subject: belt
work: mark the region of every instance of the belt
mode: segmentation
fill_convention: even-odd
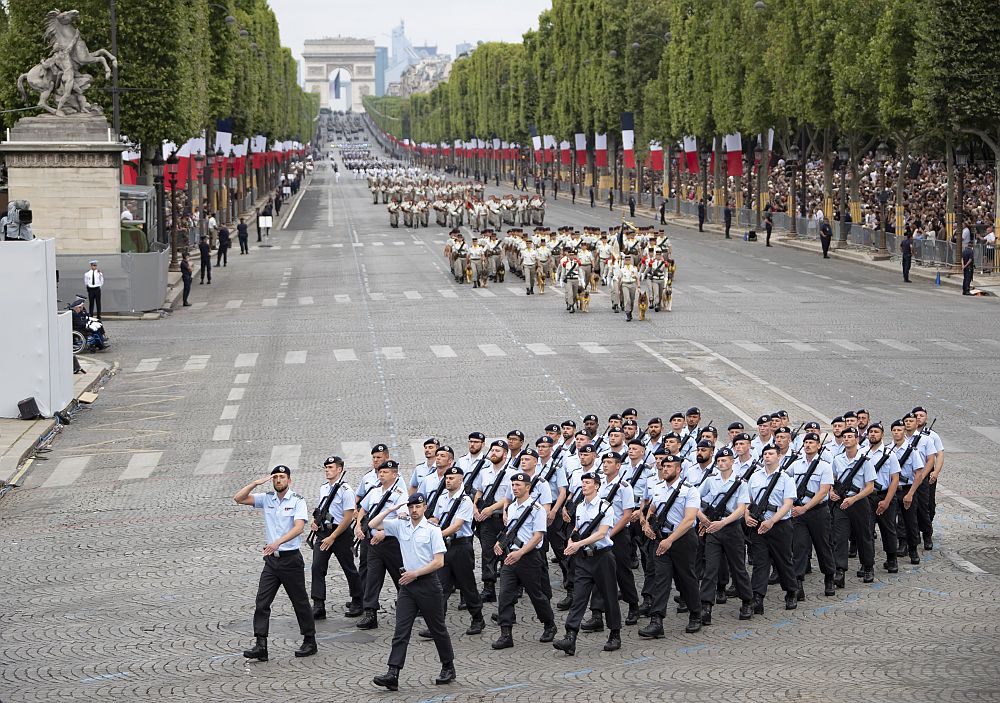
[[[592,558],[601,556],[607,552],[611,551],[612,547],[604,547],[606,548],[597,549],[592,551],[588,553],[587,550],[581,550],[578,555],[585,558]]]
[[[473,540],[472,536],[468,536],[470,537],[456,538],[451,539],[451,545],[471,544]]]
[[[293,549],[285,550],[278,550],[267,556],[269,556],[277,558],[286,557],[293,555],[297,555],[301,556],[301,551],[297,548]]]

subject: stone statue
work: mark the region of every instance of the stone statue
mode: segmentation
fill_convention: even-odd
[[[50,49],[50,56],[19,77],[16,84],[23,101],[28,102],[24,82],[39,94],[38,106],[56,115],[63,116],[71,114],[103,114],[101,108],[88,102],[83,94],[93,81],[93,77],[81,71],[81,67],[97,63],[103,66],[106,79],[111,77],[111,67],[117,66],[117,58],[105,49],[99,49],[92,53],[87,47],[74,23],[79,16],[79,12],[75,10],[65,11],[53,10],[46,13],[46,26],[44,38]],[[56,98],[56,107],[50,104],[49,99],[54,94]]]

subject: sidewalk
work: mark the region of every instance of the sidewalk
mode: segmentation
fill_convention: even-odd
[[[18,482],[30,465],[31,457],[38,448],[47,445],[59,430],[62,423],[55,418],[46,418],[30,421],[6,418],[0,418],[0,496],[10,488],[17,487]],[[87,373],[74,375],[74,399],[65,410],[71,416],[79,404],[79,397],[86,392],[99,392],[110,376],[114,374],[117,368],[117,362],[113,366],[92,357],[80,357],[79,362]]]

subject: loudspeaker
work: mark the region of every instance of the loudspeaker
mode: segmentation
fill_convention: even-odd
[[[18,402],[19,414],[19,418],[23,420],[34,420],[42,417],[35,399],[31,397]]]

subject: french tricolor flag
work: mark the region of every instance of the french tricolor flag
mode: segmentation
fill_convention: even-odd
[[[651,164],[653,171],[662,172],[664,169],[664,158],[662,145],[659,142],[651,141],[649,147]]]
[[[578,164],[586,163],[586,135],[583,133],[575,133],[575,142],[576,160]]]
[[[607,154],[607,137],[606,133],[602,134],[595,134],[595,162],[597,167],[607,167],[608,163]]]
[[[691,173],[699,173],[699,167],[697,145],[696,137],[692,136],[684,136],[683,143],[687,171]]]
[[[635,168],[636,164],[634,150],[634,115],[630,112],[621,112],[622,141],[624,153],[624,163],[626,168]]]
[[[572,153],[569,141],[561,141],[559,146],[560,150],[561,164],[565,166],[572,166]]]

